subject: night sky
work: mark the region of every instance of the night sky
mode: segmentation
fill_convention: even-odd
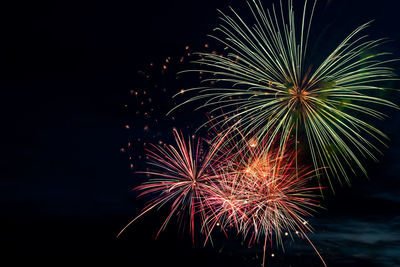
[[[214,45],[207,36],[218,23],[217,8],[224,10],[230,5],[243,14],[249,14],[244,0],[165,1],[138,1],[4,1],[0,2],[0,23],[1,45],[0,56],[1,118],[0,218],[1,262],[12,261],[6,266],[19,266],[38,263],[42,266],[56,266],[67,264],[92,266],[105,263],[116,266],[261,266],[262,245],[247,248],[238,236],[226,237],[216,234],[214,246],[203,247],[203,238],[197,237],[193,246],[189,234],[172,223],[155,241],[155,236],[167,213],[163,211],[150,213],[132,226],[117,240],[116,235],[145,205],[144,199],[136,199],[137,193],[130,190],[146,180],[146,175],[134,173],[146,169],[143,143],[171,142],[172,128],[177,126],[190,136],[205,119],[204,112],[193,112],[193,106],[166,117],[166,112],[174,106],[173,94],[184,88],[197,85],[198,79],[177,79],[176,72],[187,66],[188,52],[214,49]],[[321,204],[326,208],[308,220],[316,232],[309,235],[329,266],[400,266],[400,111],[388,110],[389,119],[375,124],[392,138],[378,163],[368,162],[369,180],[361,176],[352,178],[352,187],[337,185],[335,196],[329,190]],[[314,22],[315,30],[313,37],[322,48],[329,49],[358,25],[376,19],[368,31],[372,38],[388,37],[391,41],[383,47],[400,59],[400,32],[398,25],[400,2],[392,0],[320,0]],[[303,239],[287,239],[285,252],[279,249],[269,250],[276,256],[267,258],[268,266],[322,266],[318,256]],[[265,8],[277,1],[263,0]],[[400,105],[398,93],[391,100]],[[400,75],[400,64],[395,71]]]

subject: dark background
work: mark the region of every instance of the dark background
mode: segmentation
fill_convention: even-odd
[[[145,178],[133,172],[144,168],[142,142],[169,138],[173,126],[183,127],[189,132],[203,121],[202,117],[188,113],[176,114],[176,122],[163,115],[174,103],[155,88],[151,92],[155,107],[150,118],[143,115],[153,104],[140,105],[141,100],[132,96],[130,90],[143,94],[143,87],[160,82],[166,84],[180,67],[170,67],[163,79],[159,74],[165,58],[169,56],[174,59],[185,53],[184,46],[201,48],[209,40],[206,36],[218,22],[216,8],[224,10],[230,5],[243,14],[250,14],[243,0],[227,1],[164,1],[148,0],[144,1],[2,1],[0,5],[0,93],[1,134],[0,199],[0,239],[1,243],[0,264],[14,266],[37,263],[47,266],[86,264],[90,266],[103,263],[113,266],[261,266],[261,245],[249,249],[236,238],[225,239],[217,235],[214,248],[208,244],[204,249],[200,238],[194,244],[172,224],[158,239],[153,240],[165,213],[151,213],[129,228],[119,240],[115,237],[121,228],[139,213],[144,204],[130,189],[142,182]],[[399,113],[391,110],[389,119],[379,125],[392,139],[379,163],[369,163],[370,180],[355,176],[352,188],[337,186],[336,195],[328,194],[322,204],[326,208],[309,220],[316,230],[310,237],[321,252],[329,266],[400,266],[400,187],[398,154],[400,150]],[[372,19],[377,19],[369,31],[372,37],[389,37],[392,41],[384,47],[399,57],[400,32],[398,28],[399,1],[321,0],[314,24],[318,34],[328,33],[318,40],[322,44],[335,44],[355,27]],[[308,244],[300,239],[286,241],[288,250],[272,250],[274,258],[268,257],[269,266],[323,266]],[[150,82],[144,82],[142,72],[151,74]],[[167,97],[181,88],[168,88]],[[269,7],[273,1],[263,0],[264,6]],[[149,62],[154,62],[156,70],[149,68]],[[152,120],[149,131],[143,128]]]

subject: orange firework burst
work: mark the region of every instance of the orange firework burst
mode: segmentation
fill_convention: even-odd
[[[309,187],[308,184],[313,175],[314,171],[308,171],[303,168],[296,168],[296,154],[285,149],[272,149],[265,153],[265,142],[257,142],[254,138],[241,143],[245,145],[237,151],[235,156],[223,162],[217,170],[219,179],[213,179],[214,184],[206,197],[207,203],[209,207],[207,217],[210,230],[220,224],[224,229],[234,228],[245,237],[249,239],[249,244],[257,242],[264,236],[264,262],[267,239],[272,243],[275,238],[276,243],[283,246],[282,236],[294,232],[301,232],[313,247],[323,262],[322,257],[308,238],[306,234],[312,230],[305,219],[318,204],[314,197],[321,187]],[[238,143],[231,140],[232,145]]]

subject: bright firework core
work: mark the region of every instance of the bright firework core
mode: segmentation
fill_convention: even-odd
[[[294,88],[289,89],[289,94],[293,97],[296,104],[302,104],[307,101],[307,99],[310,94],[310,93],[305,90],[307,89],[301,89],[300,87],[296,86],[292,87]]]

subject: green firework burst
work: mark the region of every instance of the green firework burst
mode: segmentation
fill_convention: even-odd
[[[361,158],[377,159],[375,155],[381,153],[376,143],[385,143],[387,136],[364,119],[369,118],[384,119],[385,115],[377,108],[381,106],[397,108],[394,103],[383,98],[375,92],[388,90],[379,85],[383,82],[396,79],[392,70],[388,65],[393,59],[386,59],[389,53],[370,53],[383,43],[386,39],[370,40],[362,32],[369,26],[370,22],[361,25],[352,32],[318,65],[306,64],[307,58],[318,51],[310,51],[308,43],[316,2],[309,4],[305,1],[301,19],[296,23],[292,0],[288,0],[288,8],[286,12],[281,1],[279,8],[264,9],[259,0],[254,0],[248,3],[254,20],[251,24],[247,23],[232,8],[230,16],[220,12],[222,22],[211,37],[226,47],[229,52],[226,56],[213,53],[201,53],[202,58],[196,61],[200,68],[192,71],[200,71],[211,74],[204,82],[216,82],[214,87],[207,86],[189,89],[196,92],[195,96],[185,101],[181,105],[201,100],[200,108],[208,108],[211,113],[216,113],[212,119],[220,124],[236,123],[243,133],[256,133],[259,138],[268,137],[272,141],[278,137],[283,148],[291,136],[296,139],[296,150],[299,143],[308,150],[319,178],[323,172],[331,185],[333,177],[349,183],[349,171],[354,173],[358,169],[367,174]],[[228,110],[218,115],[219,109]]]

